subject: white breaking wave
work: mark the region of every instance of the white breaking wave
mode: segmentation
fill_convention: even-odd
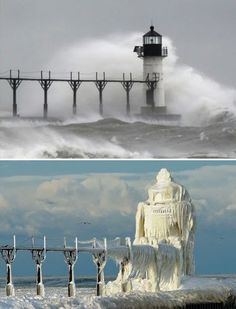
[[[102,120],[98,117],[88,122],[82,117],[77,117],[62,121],[57,119],[45,121],[37,119],[20,119],[14,120],[6,119],[0,121],[0,158],[75,158],[90,158],[94,157],[99,158],[128,158],[132,157],[136,158],[187,157],[235,157],[235,121],[217,123],[204,128],[204,137],[202,132],[202,128],[192,127],[160,126],[155,123],[131,122],[125,122],[112,118]]]
[[[27,158],[25,159],[48,157],[54,158],[61,157],[79,157],[83,158],[94,157],[122,157],[129,158],[150,157],[150,153],[143,151],[144,152],[129,151],[118,145],[102,138],[92,139],[88,139],[69,132],[61,134],[53,129],[46,126],[36,125],[37,126],[31,125],[29,121],[26,126],[15,127],[13,126],[7,130],[7,137],[4,131],[0,131],[0,157],[3,158]]]

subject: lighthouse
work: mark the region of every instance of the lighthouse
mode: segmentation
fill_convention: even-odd
[[[146,101],[147,105],[152,106],[157,106],[162,108],[159,110],[165,111],[165,99],[163,79],[163,59],[168,56],[168,52],[167,47],[162,47],[162,35],[158,33],[154,30],[153,24],[150,28],[150,31],[143,35],[143,46],[135,46],[134,50],[138,55],[138,57],[143,58],[143,74],[144,79],[155,80],[155,78],[158,82],[155,89],[150,88],[146,90]]]
[[[134,46],[134,52],[136,52],[139,58],[143,58],[143,79],[146,80],[145,89],[145,95],[146,105],[141,107],[141,115],[143,116],[154,117],[160,119],[164,119],[175,120],[180,118],[180,116],[167,113],[167,108],[165,100],[164,82],[163,67],[163,61],[168,55],[168,51],[167,47],[163,47],[162,42],[162,35],[155,31],[153,25],[151,25],[150,29],[147,33],[143,35],[143,46]]]

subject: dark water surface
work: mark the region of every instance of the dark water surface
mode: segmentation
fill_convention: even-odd
[[[232,120],[216,121],[203,127],[197,127],[174,125],[161,125],[157,123],[136,121],[132,122],[109,118],[91,122],[56,121],[48,122],[40,120],[0,120],[0,158],[109,158],[236,158],[236,121]]]

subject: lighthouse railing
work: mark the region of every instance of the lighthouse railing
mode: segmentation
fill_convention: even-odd
[[[168,48],[167,47],[163,47],[162,50],[162,57],[167,57],[168,55]]]

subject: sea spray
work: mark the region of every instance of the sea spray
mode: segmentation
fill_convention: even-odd
[[[166,103],[171,111],[182,114],[182,124],[199,126],[208,124],[211,120],[224,113],[236,115],[236,90],[220,84],[193,68],[179,63],[176,49],[171,39],[164,37],[164,45],[168,46],[169,56],[165,59],[163,63],[166,94]],[[111,36],[101,39],[83,41],[70,47],[66,50],[60,51],[52,60],[48,66],[61,71],[68,69],[74,72],[76,67],[85,79],[95,77],[95,72],[102,72],[106,71],[108,78],[122,78],[123,71],[127,73],[132,72],[135,78],[142,78],[142,60],[139,60],[132,51],[135,44],[140,44],[141,33],[133,33],[125,36],[121,35]],[[117,86],[109,86],[104,91],[104,105],[105,114],[118,118],[125,114],[125,95],[121,85]],[[88,90],[87,86],[79,90],[79,96],[81,103],[81,112],[86,111],[89,113],[98,111],[98,94],[96,88],[91,85]],[[131,91],[131,109],[134,114],[139,112],[140,106],[145,104],[145,100],[142,89],[142,85],[134,87]],[[59,102],[62,109],[65,101],[69,101],[68,95],[63,91],[60,93],[54,93],[55,98],[55,102]],[[185,62],[183,58],[181,62]]]
[[[104,158],[108,157],[124,157],[128,158],[137,157],[148,157],[151,155],[146,151],[141,151],[139,152],[126,150],[116,142],[108,140],[101,136],[96,138],[86,137],[86,133],[81,131],[82,135],[78,134],[80,130],[76,130],[76,127],[63,125],[63,122],[48,123],[43,121],[42,123],[38,121],[23,121],[19,120],[18,126],[14,120],[12,123],[8,121],[4,123],[0,123],[1,132],[0,153],[0,157],[5,158],[43,158],[56,158],[60,157],[69,158],[87,158],[100,157]]]

